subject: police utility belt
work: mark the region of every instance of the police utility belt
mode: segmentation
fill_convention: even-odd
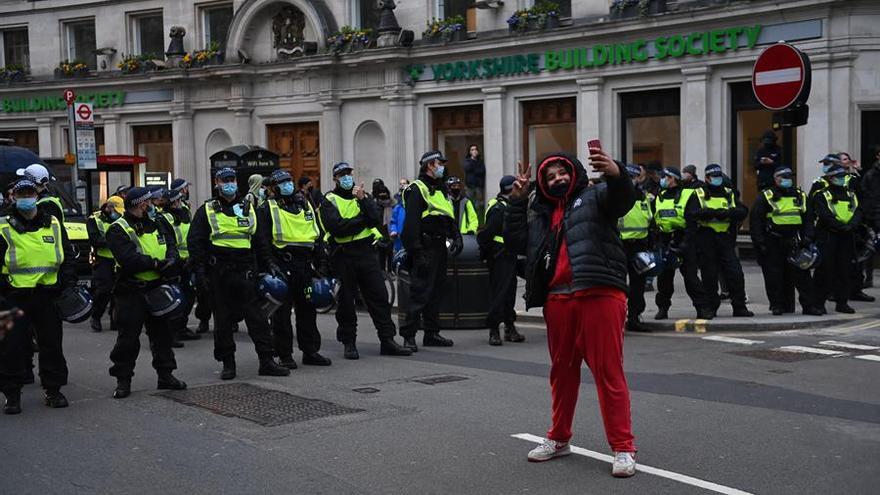
[[[445,234],[435,233],[424,233],[424,231],[421,235],[423,243],[427,245],[436,244],[445,244],[447,238]]]

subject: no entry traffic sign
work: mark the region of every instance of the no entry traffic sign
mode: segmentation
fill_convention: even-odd
[[[759,56],[754,66],[752,76],[752,87],[757,100],[767,109],[776,111],[786,109],[806,102],[809,96],[811,83],[811,72],[809,59],[803,52],[783,41],[764,50]]]

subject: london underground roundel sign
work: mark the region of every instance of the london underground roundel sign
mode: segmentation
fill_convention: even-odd
[[[809,59],[805,54],[796,48],[784,42],[780,42],[762,51],[754,66],[752,76],[752,87],[757,100],[767,109],[776,111],[786,109],[797,104],[805,103],[810,93],[811,70]]]

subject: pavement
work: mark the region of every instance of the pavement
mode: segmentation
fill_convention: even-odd
[[[244,331],[236,334],[239,378],[231,382],[220,382],[210,338],[188,343],[176,352],[179,377],[189,382],[189,394],[206,396],[246,384],[258,393],[224,401],[202,401],[200,408],[184,402],[184,392],[158,392],[144,336],[131,398],[112,400],[113,380],[108,374],[110,352],[116,333],[91,333],[86,324],[65,325],[65,347],[70,369],[69,408],[55,411],[42,405],[38,386],[25,388],[21,416],[0,416],[0,494],[211,494],[290,493],[301,494],[623,494],[875,494],[880,480],[880,312],[875,308],[856,320],[818,327],[776,331],[677,333],[626,334],[624,363],[631,391],[633,424],[641,472],[626,480],[612,478],[603,456],[609,454],[592,379],[586,366],[574,426],[575,455],[540,464],[526,462],[526,454],[548,429],[550,408],[545,327],[538,323],[520,322],[526,343],[489,347],[486,331],[445,331],[456,343],[451,349],[423,348],[411,358],[382,357],[369,319],[360,317],[360,361],[346,361],[335,338],[333,315],[319,316],[324,352],[334,363],[328,368],[302,366],[288,377],[259,377],[253,347]],[[269,427],[229,412],[233,406],[274,422]],[[346,408],[336,415],[317,418],[316,413],[338,406]],[[287,397],[284,407],[265,399]]]
[[[695,310],[685,290],[682,277],[677,273],[675,277],[675,287],[668,319],[659,321],[652,319],[658,308],[654,301],[655,292],[645,292],[646,309],[642,316],[642,325],[647,331],[658,332],[669,331],[702,333],[709,330],[735,332],[755,330],[775,331],[802,328],[821,327],[845,323],[863,318],[877,307],[878,302],[871,303],[850,301],[849,304],[856,310],[856,314],[845,314],[833,312],[834,302],[826,304],[827,315],[819,316],[802,316],[799,304],[796,313],[777,316],[771,315],[760,266],[753,260],[742,260],[749,309],[756,314],[751,318],[732,317],[732,309],[729,300],[723,301],[716,317],[711,320],[696,320]],[[532,308],[526,311],[522,296],[526,286],[522,279],[518,279],[518,293],[516,309],[519,321],[535,323],[544,323],[541,308]],[[866,293],[880,299],[880,289],[867,289]]]

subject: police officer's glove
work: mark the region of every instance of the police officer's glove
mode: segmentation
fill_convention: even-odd
[[[449,253],[452,257],[457,257],[461,252],[463,248],[463,241],[461,236],[457,234],[451,241],[451,243],[448,249]]]
[[[209,279],[206,273],[202,270],[194,271],[194,277],[195,285],[200,294],[204,295],[209,293],[211,289]]]
[[[173,258],[170,259],[160,260],[158,270],[162,276],[167,276],[172,275],[175,271],[177,263],[176,262],[177,260]]]
[[[717,209],[716,212],[716,218],[720,219],[721,220],[727,219],[731,216],[731,212],[732,213],[730,209]]]

